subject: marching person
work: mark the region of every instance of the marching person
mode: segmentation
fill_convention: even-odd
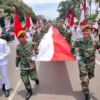
[[[29,77],[33,80],[34,80],[37,85],[39,85],[39,81],[37,75],[36,66],[35,61],[31,61],[33,60],[32,58],[34,54],[35,56],[34,50],[33,52],[33,48],[36,52],[36,49],[34,45],[33,46],[32,42],[28,42],[27,39],[26,32],[23,30],[19,32],[17,37],[19,38],[20,44],[17,46],[16,51],[17,56],[16,57],[16,68],[17,70],[20,63],[20,71],[21,71],[20,75],[22,80],[24,84],[26,89],[28,92],[25,98],[25,100],[29,100],[29,99],[32,95],[32,91],[30,82]]]
[[[90,100],[89,89],[89,83],[90,79],[94,77],[95,61],[95,52],[97,48],[99,50],[100,49],[100,45],[97,44],[99,43],[95,40],[92,40],[90,36],[91,32],[91,28],[90,25],[85,25],[85,27],[84,25],[82,29],[83,37],[84,38],[77,39],[73,45],[72,48],[72,52],[78,61],[78,63],[80,75],[81,84],[83,93],[84,94],[86,99],[84,100]]]
[[[8,59],[7,58],[10,53],[11,53],[10,50],[9,46],[8,46],[6,41],[0,38],[0,70],[2,74],[2,76],[4,77],[0,78],[0,82],[2,85],[2,91],[6,92],[5,93],[5,96],[8,97],[10,93],[9,88],[10,90],[10,85],[8,75]]]

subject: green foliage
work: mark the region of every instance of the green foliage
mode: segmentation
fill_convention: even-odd
[[[21,0],[0,0],[0,20],[4,20],[1,18],[5,16],[6,16],[5,19],[11,19],[11,22],[13,22],[14,12],[14,8],[15,8],[19,15],[21,21],[23,21],[25,16],[26,18],[28,14],[28,12],[30,12],[33,22],[36,23],[36,18],[35,14],[32,9],[31,7],[30,7]],[[0,21],[2,22],[4,21]]]
[[[67,11],[69,15],[70,13],[71,15],[72,9],[73,7],[75,11],[75,13],[76,18],[78,18],[79,20],[81,12],[80,4],[82,4],[82,0],[68,0],[70,1],[67,0],[65,1],[63,1],[59,3],[58,10],[57,10],[59,13],[59,18],[65,19],[65,15]]]
[[[98,16],[98,13],[90,15],[89,15],[87,19],[88,20],[90,20],[95,21]]]

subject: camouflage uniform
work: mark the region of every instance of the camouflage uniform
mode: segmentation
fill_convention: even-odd
[[[33,50],[34,46],[32,43],[28,42],[25,44],[20,43],[17,47],[16,51],[17,55],[16,60],[16,67],[20,66],[19,65],[20,62],[21,75],[20,73],[23,82],[26,88],[27,89],[31,89],[31,85],[29,80],[29,76],[32,80],[37,80],[38,79],[37,74],[35,61],[33,61],[31,60],[32,56],[34,56]]]
[[[71,40],[72,32],[70,30],[66,30],[68,31],[64,34],[64,36],[67,42],[71,45]]]
[[[39,46],[40,41],[41,39],[41,35],[37,33],[39,32],[35,32],[33,40],[33,43],[34,41],[36,45]]]
[[[83,58],[79,61],[78,61],[80,76],[80,80],[82,81],[81,86],[82,84],[82,89],[84,94],[88,94],[89,92],[89,81],[93,76],[94,78],[94,74],[95,60],[95,54],[96,48],[97,50],[100,46],[96,44],[95,45],[93,40],[90,40],[92,39],[85,41],[82,37],[81,39],[77,39],[74,44],[72,48],[72,53],[73,53],[75,57],[80,56]]]
[[[64,36],[66,34],[66,30],[61,26],[59,26],[58,29],[61,35]]]

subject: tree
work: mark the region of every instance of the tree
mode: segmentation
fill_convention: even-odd
[[[70,15],[72,11],[72,9],[73,7],[75,11],[75,15],[79,20],[80,17],[81,9],[80,5],[81,7],[80,3],[81,4],[83,0],[69,0],[71,1],[65,0],[67,1],[63,1],[59,3],[58,10],[57,10],[59,13],[59,18],[61,18],[65,19],[65,15],[67,11],[69,15]],[[70,17],[71,16],[69,16],[69,17]]]
[[[99,3],[99,9],[100,7],[100,0],[95,0],[95,3]]]
[[[23,21],[26,16],[27,18],[28,12],[30,12],[33,22],[36,23],[36,18],[35,14],[32,9],[32,8],[28,6],[28,5],[23,2],[23,0],[0,0],[0,17],[1,19],[0,20],[1,20],[5,19],[3,18],[2,17],[5,17],[6,20],[7,19],[13,20],[14,11],[13,7],[14,9],[14,6],[19,15],[21,21]],[[12,20],[11,22],[13,22]]]

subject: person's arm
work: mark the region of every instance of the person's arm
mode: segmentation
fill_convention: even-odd
[[[8,47],[6,40],[3,45],[4,47],[4,51],[5,53],[1,56],[0,57],[1,59],[2,57],[2,60],[6,59],[11,52],[9,46]]]
[[[16,49],[16,67],[18,67],[21,59],[19,53],[18,46]]]

